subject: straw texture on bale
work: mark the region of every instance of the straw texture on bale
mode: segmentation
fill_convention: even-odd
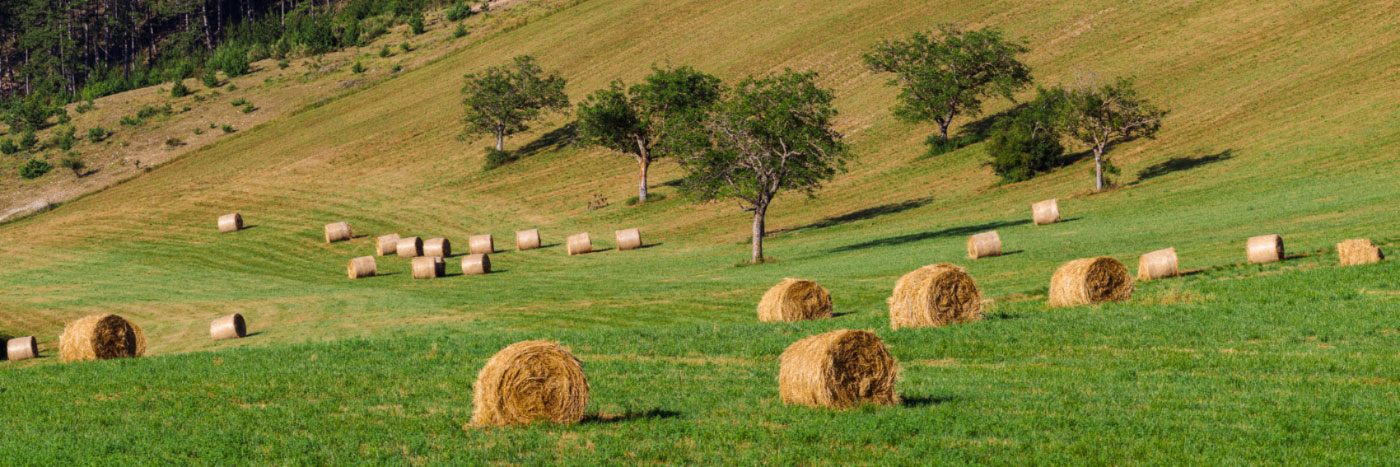
[[[760,322],[791,322],[830,318],[833,310],[829,292],[813,281],[809,280],[787,278],[767,291],[762,297],[757,309]]]
[[[246,328],[246,323],[241,314],[234,313],[216,319],[211,322],[210,330],[211,338],[215,340],[242,338],[247,335]]]
[[[451,257],[451,246],[449,240],[442,238],[434,238],[424,241],[423,246],[423,256]]]
[[[1350,239],[1342,242],[1337,245],[1337,249],[1341,265],[1345,266],[1366,264],[1378,262],[1384,259],[1383,253],[1368,239]]]
[[[466,255],[462,258],[461,265],[462,271],[464,275],[474,275],[487,274],[491,272],[491,267],[489,255],[481,254]]]
[[[60,338],[59,347],[61,360],[65,362],[142,356],[145,352],[147,343],[143,332],[139,326],[115,314],[105,314],[88,316],[67,324]]]
[[[1058,199],[1050,199],[1042,201],[1033,204],[1033,220],[1036,225],[1044,225],[1058,222],[1061,220],[1058,205]]]
[[[6,359],[10,361],[17,361],[30,359],[38,357],[37,340],[32,336],[23,337],[8,339],[6,347]]]
[[[488,234],[482,235],[474,235],[469,237],[469,252],[472,254],[490,254],[494,253],[494,241],[492,235]]]
[[[219,217],[217,222],[219,233],[227,233],[239,231],[243,228],[243,221],[239,213],[231,213]]]
[[[893,405],[899,400],[894,387],[898,366],[879,337],[872,332],[861,330],[837,330],[802,339],[789,346],[780,356],[779,386],[781,399],[787,403],[815,407],[848,408],[863,403],[882,405]]]
[[[940,263],[926,266],[906,274],[897,281],[892,296],[886,300],[889,308],[891,327],[895,329],[903,327],[935,327],[978,320],[983,315],[980,292],[971,276],[958,266],[948,263]]]
[[[374,257],[370,256],[352,258],[347,265],[347,274],[350,279],[356,279],[375,276],[377,273],[377,269]]]
[[[1275,234],[1258,236],[1249,238],[1247,242],[1247,259],[1250,264],[1261,264],[1274,262],[1282,260],[1285,254],[1283,241],[1280,235]]]
[[[998,234],[995,230],[970,236],[967,242],[967,250],[970,258],[975,259],[998,256],[1002,255],[1002,245]]]
[[[337,222],[335,223],[326,224],[324,230],[326,243],[331,243],[350,240],[353,236],[350,226],[345,222]]]
[[[411,261],[412,277],[415,279],[431,279],[441,277],[445,275],[445,262],[442,257],[430,256],[416,257]]]
[[[508,346],[490,358],[480,372],[474,385],[473,412],[471,423],[476,426],[498,426],[530,423],[537,421],[572,424],[581,420],[589,399],[589,386],[580,361],[566,349],[553,342],[539,340],[519,342]]]
[[[377,237],[376,244],[376,256],[385,256],[397,253],[397,247],[401,237],[396,233]]]
[[[516,238],[517,250],[520,251],[539,248],[541,244],[541,239],[538,229],[528,229],[530,230],[516,231]]]
[[[567,237],[566,244],[567,251],[569,256],[583,254],[592,252],[592,247],[590,238],[587,232],[578,234]]]
[[[1141,255],[1139,265],[1137,276],[1137,280],[1148,280],[1161,278],[1178,276],[1178,258],[1174,247],[1151,252]]]
[[[395,249],[398,256],[405,258],[412,258],[422,256],[423,250],[423,241],[418,237],[410,237],[400,239],[397,244]]]
[[[1109,257],[1097,257],[1073,260],[1061,266],[1053,275],[1049,290],[1049,305],[1054,306],[1070,306],[1112,301],[1124,301],[1130,298],[1134,289],[1134,282],[1126,267],[1116,259]]]
[[[629,229],[615,231],[615,236],[619,250],[630,250],[639,248],[643,245],[640,234],[639,229],[633,228]]]

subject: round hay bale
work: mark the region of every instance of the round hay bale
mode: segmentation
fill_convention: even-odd
[[[898,370],[896,362],[878,336],[871,332],[862,330],[837,330],[804,338],[790,345],[780,356],[779,390],[782,400],[786,403],[817,407],[844,409],[863,403],[882,405],[893,405],[899,401],[894,386]]]
[[[967,244],[967,250],[970,258],[975,259],[998,256],[1002,255],[1002,245],[997,231],[991,231],[973,235],[969,237]]]
[[[1283,242],[1281,236],[1275,234],[1258,236],[1249,238],[1247,242],[1247,255],[1248,263],[1253,264],[1262,264],[1274,262],[1282,260],[1285,254]]]
[[[227,233],[239,231],[243,228],[243,221],[239,213],[231,213],[219,217],[217,222],[219,233]]]
[[[216,319],[211,322],[210,331],[212,340],[222,340],[227,339],[242,338],[247,335],[246,328],[246,323],[241,314],[234,313]]]
[[[442,238],[435,238],[424,241],[423,246],[423,256],[434,256],[446,258],[451,256],[451,246],[449,240]]]
[[[1350,239],[1342,242],[1337,245],[1337,249],[1339,256],[1341,265],[1345,266],[1367,264],[1378,262],[1384,259],[1383,253],[1368,239]]]
[[[541,244],[541,239],[538,229],[528,229],[530,230],[517,231],[516,236],[517,250],[520,251],[539,248]]]
[[[469,252],[472,254],[494,254],[494,243],[492,235],[488,234],[482,235],[474,235],[469,237]]]
[[[353,237],[351,229],[346,222],[337,222],[324,225],[324,229],[325,239],[327,243],[331,243],[350,240]]]
[[[59,346],[61,360],[65,362],[130,357],[139,357],[145,353],[147,341],[141,328],[135,324],[115,314],[91,315],[69,323],[60,337]]]
[[[791,322],[830,318],[833,310],[829,292],[815,282],[810,280],[787,278],[768,290],[762,297],[757,309],[760,322]]]
[[[1044,225],[1059,222],[1061,219],[1058,207],[1058,199],[1049,199],[1032,204],[1033,212],[1033,220],[1036,225]]]
[[[639,229],[635,228],[615,231],[615,236],[619,250],[630,250],[639,248],[643,245],[640,234]]]
[[[350,279],[356,279],[375,276],[377,273],[376,263],[374,257],[370,256],[352,258],[348,263],[347,268],[347,274]]]
[[[1178,258],[1174,247],[1151,252],[1141,255],[1139,265],[1137,276],[1137,280],[1149,280],[1167,277],[1179,276],[1178,265]]]
[[[892,296],[886,300],[889,308],[891,327],[897,329],[904,327],[935,327],[978,320],[982,314],[982,306],[980,292],[972,278],[962,268],[950,263],[940,263],[926,266],[906,274],[897,281]]]
[[[592,252],[592,244],[587,232],[574,235],[568,236],[566,242],[567,251],[570,256],[589,253]]]
[[[476,426],[499,426],[531,423],[537,421],[571,424],[581,420],[589,399],[589,386],[580,361],[566,349],[553,342],[539,340],[519,342],[506,347],[490,358],[480,372],[474,385],[473,412],[471,423]]]
[[[1110,301],[1124,301],[1130,298],[1134,289],[1134,282],[1127,269],[1122,263],[1112,257],[1097,257],[1073,260],[1061,266],[1053,275],[1049,290],[1049,304],[1056,307],[1082,305]]]
[[[395,233],[377,237],[376,242],[376,256],[385,256],[397,253],[397,246],[401,236]]]
[[[424,256],[414,258],[411,263],[412,275],[413,279],[431,279],[441,277],[445,275],[445,262],[442,257],[435,257]]]
[[[395,250],[399,257],[408,258],[412,258],[422,256],[423,250],[423,241],[418,237],[409,237],[398,240]]]
[[[39,355],[37,347],[37,340],[32,335],[23,337],[8,339],[6,347],[6,359],[10,361],[17,361],[35,358]]]
[[[464,275],[474,275],[487,274],[491,272],[491,263],[488,255],[482,254],[467,255],[462,258],[461,265],[462,271]]]

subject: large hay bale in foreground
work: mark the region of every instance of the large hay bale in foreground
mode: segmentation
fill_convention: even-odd
[[[400,239],[396,246],[396,253],[399,257],[406,258],[413,258],[422,256],[423,250],[423,242],[420,237],[410,237]]]
[[[442,257],[432,256],[415,257],[411,263],[412,277],[415,279],[431,279],[445,276],[445,262]]]
[[[423,246],[423,255],[426,256],[451,257],[451,246],[449,240],[444,238],[434,238],[424,241]]]
[[[520,251],[539,248],[541,245],[541,239],[538,229],[528,229],[530,230],[516,231],[516,238],[517,250]]]
[[[585,232],[567,237],[566,244],[567,251],[569,256],[583,254],[592,252],[592,247],[589,235]]]
[[[641,248],[643,244],[640,234],[639,229],[635,228],[615,231],[615,236],[619,250],[629,250]]]
[[[1058,199],[1050,199],[1042,201],[1033,204],[1033,220],[1035,225],[1044,225],[1059,222],[1061,219],[1058,207]]]
[[[350,226],[345,222],[336,222],[325,225],[324,230],[325,239],[327,243],[331,243],[350,240],[353,236]]]
[[[489,255],[481,254],[473,254],[462,257],[461,268],[464,275],[476,275],[487,274],[491,272],[491,265]]]
[[[1276,234],[1257,236],[1248,239],[1247,244],[1247,259],[1250,264],[1262,264],[1274,262],[1282,260],[1285,256],[1284,245],[1281,236]]]
[[[35,358],[39,355],[37,348],[37,340],[32,336],[27,336],[9,339],[6,346],[6,359],[10,361],[17,361]]]
[[[539,340],[519,342],[508,346],[490,358],[480,372],[474,385],[473,412],[471,423],[476,426],[498,426],[530,423],[540,421],[571,424],[581,420],[589,399],[589,386],[580,361],[566,349],[553,342]]]
[[[1097,257],[1073,260],[1061,266],[1053,275],[1049,290],[1049,304],[1056,307],[1082,305],[1110,301],[1124,301],[1130,298],[1134,289],[1134,282],[1127,269],[1122,263],[1112,257]]]
[[[347,274],[350,279],[356,279],[375,276],[377,273],[377,269],[374,257],[370,256],[352,258],[347,265]]]
[[[1367,264],[1378,262],[1384,259],[1383,253],[1368,239],[1350,239],[1342,242],[1337,245],[1337,249],[1341,265],[1345,266]]]
[[[385,256],[397,253],[397,247],[401,237],[396,233],[377,237],[376,242],[376,256]]]
[[[814,407],[848,408],[863,403],[893,405],[899,401],[894,386],[898,370],[896,362],[878,336],[871,332],[862,330],[836,330],[802,339],[789,346],[780,356],[779,390],[783,402]]]
[[[762,297],[757,307],[758,317],[761,322],[791,322],[830,318],[833,310],[830,296],[827,290],[811,280],[787,278],[768,290]]]
[[[894,330],[903,327],[935,327],[978,320],[983,315],[980,292],[972,278],[961,267],[948,263],[940,263],[923,267],[904,275],[897,281],[892,296],[887,299],[889,309],[891,326]]]
[[[231,213],[219,217],[217,223],[218,229],[220,233],[227,233],[239,231],[243,228],[243,220],[239,213]]]
[[[241,314],[235,313],[215,319],[211,322],[210,329],[211,339],[216,340],[242,338],[247,335],[246,328],[246,323]]]
[[[975,259],[998,256],[1002,255],[1002,245],[998,234],[995,230],[970,236],[967,242],[967,248],[968,254],[971,259]]]
[[[492,234],[484,234],[482,235],[473,235],[469,237],[469,252],[472,254],[494,254],[494,240]]]
[[[115,314],[91,315],[69,323],[60,337],[59,346],[61,360],[65,362],[130,357],[138,357],[144,354],[147,343],[143,332],[139,326]]]
[[[1149,280],[1173,276],[1179,276],[1178,263],[1178,257],[1173,247],[1143,254],[1140,258],[1137,276],[1137,280]]]

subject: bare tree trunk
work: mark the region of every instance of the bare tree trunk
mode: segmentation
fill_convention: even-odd
[[[946,142],[949,140],[948,135],[948,129],[950,125],[951,120],[943,120],[938,122],[940,129],[940,133],[942,141]]]
[[[1099,146],[1094,147],[1095,171],[1095,179],[1096,186],[1095,191],[1098,192],[1102,190],[1104,184],[1102,160],[1103,148]]]
[[[752,251],[751,262],[755,264],[762,263],[764,259],[762,242],[765,232],[765,220],[767,204],[755,207],[754,212],[752,238]]]
[[[503,151],[504,149],[503,145],[504,137],[504,131],[499,129],[495,132],[496,138],[496,151]]]
[[[650,162],[649,158],[641,157],[639,160],[640,169],[639,192],[639,203],[644,203],[647,201],[648,191],[648,185],[647,181],[648,175],[648,171]]]

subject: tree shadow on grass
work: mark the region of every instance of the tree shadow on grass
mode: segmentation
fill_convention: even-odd
[[[1174,172],[1188,170],[1202,166],[1234,158],[1233,150],[1228,149],[1218,153],[1196,157],[1175,157],[1140,170],[1137,175],[1138,179],[1130,184],[1134,185],[1143,181],[1169,174]]]
[[[830,252],[846,252],[871,248],[893,246],[939,238],[964,236],[998,229],[1028,224],[1032,221],[1026,219],[1015,221],[999,221],[967,226],[955,227],[934,231],[903,235],[875,240],[834,248]]]
[[[513,159],[518,160],[535,155],[546,150],[555,150],[562,149],[578,140],[577,122],[571,122],[544,134],[516,150]]]
[[[939,405],[954,401],[955,397],[947,396],[940,397],[934,396],[915,396],[911,397],[903,397],[900,404],[906,407],[919,407]]]
[[[902,212],[930,204],[934,200],[933,196],[921,198],[883,205],[859,210],[838,216],[828,217],[820,221],[791,229],[773,231],[769,235],[774,235],[798,231],[820,229],[857,221],[869,219]]]
[[[629,411],[620,415],[594,414],[586,416],[580,423],[583,424],[611,424],[651,419],[666,419],[680,417],[680,412],[662,409],[650,409],[638,412]]]

